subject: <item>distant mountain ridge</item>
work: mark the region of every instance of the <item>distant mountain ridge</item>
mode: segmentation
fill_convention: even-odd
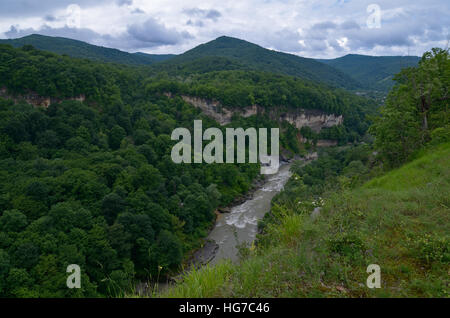
[[[370,56],[354,54],[350,54],[334,59],[313,59],[267,49],[255,44],[236,38],[224,36],[198,46],[179,55],[163,54],[130,53],[111,48],[102,47],[71,39],[34,34],[20,38],[0,40],[0,44],[7,44],[17,47],[31,45],[38,49],[90,60],[131,65],[150,65],[155,72],[166,72],[172,75],[188,75],[194,73],[205,73],[213,71],[234,70],[254,70],[298,77],[304,79],[350,90],[368,90],[386,92],[393,86],[392,76],[405,67],[416,66],[420,58],[415,56]]]
[[[341,71],[350,76],[362,84],[365,89],[384,91],[388,91],[394,84],[392,79],[395,73],[396,74],[403,68],[416,66],[420,60],[420,57],[414,56],[372,56],[353,54],[349,54],[342,57],[334,59],[316,59],[320,62],[331,66]]]
[[[86,58],[91,60],[124,64],[137,65],[150,65],[170,58],[174,55],[166,54],[162,55],[141,53],[130,53],[111,48],[108,48],[94,45],[81,41],[66,38],[46,36],[35,34],[15,39],[0,40],[0,44],[8,44],[14,47],[21,47],[25,45],[31,45],[38,49],[48,51],[59,54],[65,54],[77,58]]]
[[[303,79],[328,84],[332,86],[350,89],[355,89],[361,87],[360,83],[341,71],[313,59],[267,49],[255,44],[235,38],[222,36],[214,40],[200,45],[157,66],[158,67],[165,65],[168,70],[174,69],[182,69],[185,65],[197,60],[215,57],[221,59],[220,67],[237,68],[241,68],[268,72],[299,77]],[[223,63],[226,59],[229,63]],[[222,70],[222,68],[216,69],[211,70]]]

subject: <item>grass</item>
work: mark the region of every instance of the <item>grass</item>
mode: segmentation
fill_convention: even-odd
[[[251,249],[238,266],[227,262],[187,273],[183,281],[168,290],[162,297],[449,297],[450,223],[450,144],[445,144],[422,153],[418,158],[402,167],[370,181],[358,188],[337,193],[328,197],[319,217],[313,219],[307,214],[297,214],[284,207],[274,207],[273,212],[278,222],[268,225],[267,233],[256,249]],[[367,275],[366,270],[369,264],[380,264],[382,286],[378,289],[369,289],[366,285]]]
[[[176,287],[178,288],[170,288],[164,295],[165,297],[182,298],[208,298],[220,296],[222,290],[230,279],[231,274],[234,270],[232,264],[229,262],[224,262],[213,267],[208,265],[199,270],[194,268],[189,271],[189,274],[184,277],[183,282]]]

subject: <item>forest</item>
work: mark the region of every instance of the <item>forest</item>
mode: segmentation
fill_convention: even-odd
[[[194,119],[202,119],[205,128],[220,126],[176,95],[184,90],[198,97],[218,98],[228,105],[234,103],[239,107],[249,102],[258,102],[265,106],[282,103],[289,108],[305,96],[316,107],[329,111],[348,112],[359,102],[343,92],[339,93],[292,78],[258,72],[249,73],[235,72],[205,73],[191,80],[194,86],[188,86],[184,80],[144,67],[98,62],[37,50],[30,44],[17,49],[8,45],[0,45],[0,84],[6,93],[0,102],[0,295],[8,297],[47,297],[114,296],[134,288],[135,282],[156,280],[177,271],[190,252],[200,246],[215,218],[214,212],[218,206],[225,206],[250,188],[253,180],[259,178],[259,164],[208,164],[176,165],[170,158],[172,142],[169,135],[177,126],[192,129]],[[282,124],[281,146],[294,154],[300,151],[296,129],[288,124]],[[82,290],[67,289],[65,267],[74,263],[83,268]],[[275,127],[280,124],[263,117],[254,116],[246,119],[237,118],[229,125],[236,127]],[[343,130],[345,139],[350,135],[360,138],[369,126],[362,120],[351,121],[350,115]],[[35,107],[20,99],[30,93],[53,98],[53,103],[47,107]],[[356,118],[362,119],[364,108],[371,103],[365,101],[355,110]],[[278,100],[275,91],[283,87],[287,95]],[[259,84],[264,88],[271,88],[273,92],[267,94],[257,90]],[[84,102],[69,99],[80,95],[86,96]],[[163,94],[167,89],[176,94],[173,99]],[[335,101],[332,110],[322,98]],[[222,87],[226,87],[226,94],[218,95]]]
[[[170,158],[170,150],[174,143],[169,137],[175,127],[191,127],[194,119],[202,119],[206,128],[216,124],[200,114],[198,110],[181,100],[146,94],[140,84],[141,74],[133,68],[109,65],[70,58],[36,50],[30,46],[18,49],[2,45],[0,52],[1,82],[12,96],[33,91],[43,96],[53,96],[62,100],[45,108],[6,99],[0,100],[0,211],[0,295],[11,297],[57,297],[115,295],[120,291],[132,289],[136,281],[155,279],[177,269],[187,252],[198,246],[214,219],[214,210],[220,205],[226,205],[238,195],[247,191],[253,179],[258,176],[259,168],[257,164],[223,165],[175,165]],[[67,290],[65,267],[73,262],[83,267],[82,290]],[[86,103],[63,99],[85,93]]]
[[[134,289],[136,282],[154,280],[177,272],[192,250],[200,246],[215,218],[214,211],[220,206],[225,206],[249,190],[259,171],[258,164],[208,164],[176,165],[170,158],[170,151],[174,143],[169,136],[176,127],[192,128],[194,119],[202,119],[204,128],[220,126],[179,97],[184,94],[218,100],[226,107],[243,107],[255,104],[268,108],[276,106],[281,109],[312,108],[344,115],[344,125],[323,130],[317,135],[307,128],[300,131],[286,123],[281,124],[262,116],[234,118],[229,127],[281,127],[281,147],[293,153],[302,153],[304,145],[298,143],[298,133],[312,139],[325,138],[338,140],[341,145],[367,139],[367,131],[372,121],[375,140],[384,161],[393,157],[385,143],[393,143],[382,132],[396,127],[400,117],[389,101],[407,95],[409,82],[421,85],[415,78],[426,79],[428,73],[412,69],[398,78],[406,84],[394,88],[383,111],[392,116],[389,124],[375,116],[376,102],[333,87],[282,74],[273,74],[258,70],[244,71],[233,68],[218,71],[213,67],[216,57],[211,58],[211,65],[199,63],[187,64],[179,74],[149,68],[80,59],[38,50],[28,44],[19,49],[0,44],[0,85],[7,92],[0,102],[0,297],[78,297],[117,296]],[[397,139],[394,144],[405,160],[410,156],[409,147],[445,137],[445,100],[440,105],[433,102],[442,98],[438,89],[449,85],[444,83],[426,92],[423,107],[407,106],[412,122],[427,122],[426,131],[421,123],[406,139]],[[296,172],[304,178],[304,183],[320,187],[327,187],[322,181],[328,175],[335,179],[342,170],[350,180],[374,160],[363,145],[351,154],[330,153],[315,165]],[[81,291],[66,288],[66,268],[68,264],[79,264],[83,270]],[[34,107],[20,98],[30,93],[56,99],[49,107]],[[436,68],[435,58],[445,54],[437,52],[420,63],[447,79],[448,67]],[[80,95],[86,96],[84,102],[69,99]],[[341,156],[338,163],[333,163],[334,156]],[[310,190],[316,195],[322,188]],[[202,64],[202,71],[194,71]],[[165,96],[171,91],[173,98]]]

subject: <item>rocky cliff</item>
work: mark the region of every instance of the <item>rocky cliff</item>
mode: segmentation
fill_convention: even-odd
[[[310,127],[313,131],[318,132],[325,127],[330,127],[344,123],[343,122],[343,115],[328,114],[318,110],[300,109],[293,109],[282,111],[283,108],[274,107],[273,109],[268,110],[257,105],[254,105],[243,108],[237,108],[233,109],[224,107],[217,101],[211,101],[196,97],[186,96],[182,96],[183,100],[202,110],[206,115],[214,119],[222,125],[230,123],[233,115],[236,114],[243,117],[247,117],[258,114],[268,114],[270,118],[277,120],[286,121],[290,123],[299,129],[304,126]]]
[[[32,92],[23,95],[13,96],[15,95],[10,95],[5,87],[0,89],[0,97],[11,99],[16,103],[21,100],[25,100],[26,102],[35,106],[36,107],[43,107],[47,108],[50,104],[54,103],[58,103],[62,101],[61,99],[50,97],[45,97],[41,96],[36,93]],[[84,95],[68,98],[65,100],[76,100],[82,102],[86,100]]]

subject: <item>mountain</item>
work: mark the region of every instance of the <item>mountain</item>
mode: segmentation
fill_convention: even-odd
[[[394,82],[392,81],[393,75],[399,72],[402,68],[414,66],[418,64],[420,57],[414,56],[370,56],[354,54],[349,54],[342,57],[334,59],[318,59],[317,61],[326,64],[335,68],[350,76],[362,84],[365,89],[384,91],[386,92],[393,86]]]
[[[38,49],[53,52],[59,54],[64,54],[78,58],[85,58],[97,61],[136,65],[148,65],[165,60],[170,59],[173,55],[168,54],[164,55],[148,54],[139,52],[137,53],[130,53],[121,51],[117,49],[108,48],[89,44],[81,41],[60,37],[53,37],[35,34],[24,37],[15,39],[0,40],[0,44],[8,44],[17,47],[21,47],[25,45],[31,45]]]
[[[235,38],[223,36],[204,44],[198,46],[180,55],[162,54],[130,53],[111,48],[102,47],[71,39],[34,34],[25,37],[14,39],[0,40],[0,44],[9,44],[15,47],[21,47],[25,45],[31,45],[38,49],[79,58],[84,58],[96,61],[108,62],[132,65],[154,65],[154,71],[165,71],[173,75],[188,75],[194,73],[205,73],[213,71],[234,70],[254,70],[294,76],[307,80],[324,83],[333,86],[353,90],[363,89],[387,92],[393,85],[392,77],[402,68],[417,65],[420,58],[415,56],[408,57],[394,56],[387,56],[379,57],[351,54],[335,59],[312,59],[267,49],[255,44]]]
[[[196,47],[163,63],[155,67],[169,71],[177,71],[185,69],[190,70],[186,65],[191,65],[197,61],[204,61],[211,62],[211,57],[222,60],[218,67],[211,63],[211,67],[210,71],[214,71],[233,68],[256,70],[299,77],[308,80],[325,83],[337,87],[341,87],[349,89],[356,89],[362,87],[358,82],[346,74],[328,65],[319,62],[313,59],[300,57],[295,55],[270,50],[246,41],[230,37],[223,36],[214,40]]]

